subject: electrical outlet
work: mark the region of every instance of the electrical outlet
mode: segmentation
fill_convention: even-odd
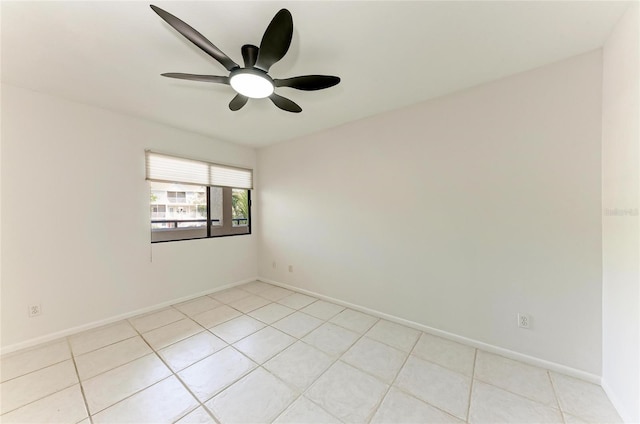
[[[272,264],[272,268],[275,269],[277,268],[277,265],[275,261],[273,261]]]
[[[530,316],[526,314],[518,313],[517,318],[518,316],[518,327],[526,329],[530,329],[531,320]]]
[[[35,305],[30,305],[28,308],[28,316],[30,317],[34,317],[40,315],[41,315],[42,311],[40,303]]]
[[[293,271],[293,266],[291,265],[288,266],[288,270],[291,274]]]

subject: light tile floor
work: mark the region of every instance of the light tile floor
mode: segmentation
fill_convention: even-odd
[[[0,421],[4,423],[335,423],[607,423],[622,421],[599,386],[469,347],[302,294],[257,281],[9,355],[0,358]]]

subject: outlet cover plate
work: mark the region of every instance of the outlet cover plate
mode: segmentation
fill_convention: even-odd
[[[529,315],[528,314],[518,313],[517,317],[518,319],[518,327],[526,329],[530,329],[531,323],[531,319]]]
[[[40,304],[36,304],[34,305],[30,305],[28,308],[28,315],[29,317],[33,317],[38,316],[42,314],[42,309]]]

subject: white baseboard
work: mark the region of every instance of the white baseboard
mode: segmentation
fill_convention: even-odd
[[[607,395],[609,399],[618,413],[622,419],[624,423],[638,423],[638,420],[634,420],[630,411],[628,411],[604,378],[602,378],[601,386]]]
[[[52,333],[0,348],[0,355],[3,355],[51,341],[89,330],[116,322],[125,319],[152,311],[161,308],[193,299],[205,295],[213,293],[239,285],[258,280],[257,276],[252,278],[246,279],[223,285],[210,290],[206,290],[198,293],[167,301],[157,304],[107,318]]]
[[[338,304],[346,307],[400,324],[434,335],[438,336],[463,344],[467,345],[525,363],[574,377],[599,385],[601,384],[601,377],[584,371],[553,362],[538,358],[462,336],[444,331],[372,309],[340,300],[335,298],[287,284],[258,276],[258,280],[312,296]]]

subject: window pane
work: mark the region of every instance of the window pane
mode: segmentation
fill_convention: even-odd
[[[232,222],[234,227],[241,227],[248,226],[249,222],[249,194],[248,190],[244,189],[233,189],[232,194]]]
[[[151,219],[152,241],[162,241],[206,237],[206,186],[150,182],[151,188]]]
[[[211,226],[223,226],[223,189],[219,187],[210,187],[211,219]]]

